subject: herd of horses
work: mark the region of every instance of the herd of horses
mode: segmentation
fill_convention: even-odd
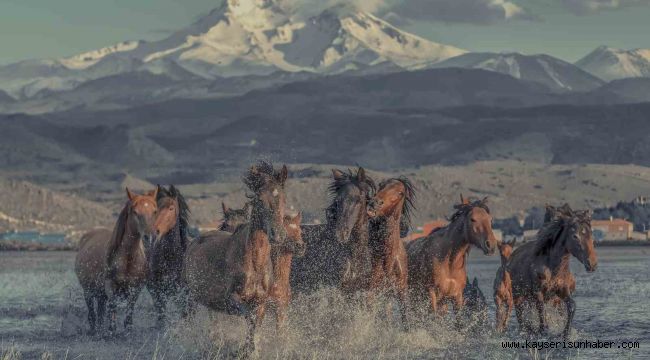
[[[492,218],[486,199],[470,201],[462,196],[447,226],[433,230],[429,235],[409,242],[402,241],[409,230],[416,194],[413,184],[405,177],[391,178],[376,184],[363,168],[345,171],[333,170],[330,188],[331,203],[325,210],[326,223],[314,225],[301,224],[301,215],[287,214],[285,188],[288,176],[287,166],[276,169],[271,163],[262,161],[252,166],[243,177],[249,198],[243,209],[231,209],[223,205],[224,220],[220,228],[191,239],[188,233],[189,208],[180,191],[172,185],[167,188],[160,186],[146,194],[135,194],[127,189],[128,199],[113,230],[97,229],[84,234],[80,242],[74,270],[84,291],[91,333],[115,334],[117,302],[126,302],[125,329],[132,328],[134,307],[140,293],[146,287],[151,294],[160,324],[165,324],[167,301],[176,301],[184,316],[193,316],[197,303],[213,310],[246,317],[248,325],[244,353],[254,352],[256,330],[264,319],[267,308],[275,312],[278,331],[284,331],[293,292],[308,293],[322,287],[334,287],[350,298],[371,306],[380,295],[398,306],[403,329],[408,330],[410,311],[427,311],[437,317],[446,315],[450,303],[459,327],[461,310],[472,307],[464,295],[469,287],[466,265],[470,247],[477,247],[486,255],[501,253],[501,265],[495,278],[496,330],[504,331],[514,306],[521,331],[537,335],[548,330],[544,315],[545,304],[565,305],[567,317],[563,336],[568,336],[575,310],[575,303],[571,296],[576,286],[569,268],[569,259],[574,255],[591,273],[597,265],[588,211],[576,211],[565,205],[558,207],[547,206],[545,220],[535,240],[513,249],[514,244],[497,240],[492,229]],[[537,309],[539,317],[537,328],[524,314],[526,307]]]

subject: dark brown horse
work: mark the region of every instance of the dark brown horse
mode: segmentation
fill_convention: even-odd
[[[596,271],[597,264],[597,257],[594,247],[591,226],[591,214],[587,211],[574,211],[566,204],[559,208],[547,207],[547,220],[538,233],[536,241],[527,243],[515,250],[507,264],[507,269],[512,279],[512,295],[520,328],[531,334],[536,332],[543,333],[548,329],[544,316],[544,310],[545,302],[557,298],[562,299],[566,305],[567,319],[563,333],[564,338],[568,337],[575,312],[575,302],[571,296],[575,289],[575,279],[570,270],[569,264],[571,256],[576,257],[585,267],[588,272]],[[532,325],[524,316],[524,311],[527,305],[533,305],[537,311],[539,326],[537,331],[533,331]],[[506,323],[509,314],[505,315]]]
[[[151,252],[152,226],[157,213],[157,189],[143,195],[137,195],[126,189],[128,200],[120,214],[112,234],[104,230],[94,230],[84,235],[81,240],[75,263],[75,271],[83,290],[87,306],[91,333],[101,329],[106,305],[108,303],[109,330],[112,334],[115,330],[117,300],[127,300],[127,312],[124,325],[127,330],[131,329],[134,307],[141,290],[146,283]],[[95,301],[97,306],[95,311]]]
[[[292,288],[302,292],[312,291],[321,286],[330,286],[339,287],[348,294],[367,288],[370,271],[370,257],[368,245],[369,231],[369,218],[367,206],[376,188],[373,180],[366,174],[364,169],[360,167],[355,171],[349,170],[345,172],[336,169],[332,170],[334,180],[328,188],[333,200],[326,210],[327,223],[323,225],[308,225],[302,227],[303,236],[307,244],[307,250],[304,257],[294,260],[291,281]]]
[[[272,248],[282,248],[287,246],[287,233],[284,226],[285,198],[285,182],[287,178],[287,168],[276,171],[270,163],[260,162],[249,170],[244,177],[244,182],[253,193],[251,197],[251,218],[248,224],[238,227],[234,234],[223,232],[211,232],[192,244],[187,251],[183,275],[189,290],[190,300],[198,302],[211,309],[245,316],[248,322],[248,334],[243,353],[248,354],[255,351],[255,339],[256,329],[262,322],[269,299],[273,282]]]
[[[400,236],[408,233],[410,226],[410,218],[415,198],[415,191],[411,182],[403,177],[386,180],[382,182],[369,207],[369,213],[372,218],[370,223],[369,244],[372,265],[371,278],[369,286],[370,302],[376,293],[383,293],[390,292],[397,299],[400,306],[403,327],[407,328],[408,284],[408,275],[407,254]]]
[[[412,300],[421,301],[427,299],[431,310],[436,314],[444,315],[447,311],[446,301],[451,301],[454,307],[457,323],[459,319],[459,312],[464,304],[463,293],[467,280],[466,261],[471,245],[478,247],[487,255],[492,255],[496,250],[497,242],[492,230],[492,218],[485,199],[478,201],[470,202],[464,199],[461,194],[461,204],[455,206],[456,212],[451,216],[449,225],[435,231],[423,238],[417,239],[407,244],[409,275],[409,286]]]
[[[494,283],[494,292],[493,294],[496,307],[496,330],[501,333],[505,330],[507,322],[507,317],[511,312],[513,307],[512,286],[511,276],[507,269],[507,263],[513,251],[516,242],[516,238],[509,242],[503,241],[499,244],[499,249],[501,260],[501,265],[497,271]]]
[[[226,204],[222,202],[223,219],[221,224],[218,230],[227,232],[234,233],[239,226],[249,222],[250,218],[250,205],[247,201],[243,209],[233,209],[229,208]]]
[[[159,324],[164,324],[165,318],[165,310],[167,302],[171,297],[176,298],[178,305],[183,304],[181,296],[183,287],[181,279],[183,260],[188,243],[188,229],[190,210],[180,191],[173,184],[168,189],[158,185],[157,201],[158,205],[158,215],[153,226],[154,238],[147,287],[152,297],[158,316]]]

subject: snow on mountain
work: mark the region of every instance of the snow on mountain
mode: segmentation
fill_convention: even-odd
[[[172,78],[180,76],[197,76],[207,79],[251,75],[267,75],[277,71],[294,72],[337,73],[353,70],[359,70],[385,63],[405,68],[411,68],[423,63],[435,63],[466,52],[452,46],[439,44],[400,30],[372,14],[351,10],[346,6],[335,6],[309,19],[301,19],[280,6],[279,1],[269,0],[227,0],[224,4],[192,24],[159,41],[129,41],[63,59],[23,62],[0,68],[0,88],[17,97],[29,96],[22,88],[37,81],[41,84],[52,83],[51,90],[68,89],[70,83],[80,83],[97,78],[136,71],[148,71],[157,74],[173,71]]]
[[[650,49],[644,49],[624,50],[601,46],[575,63],[576,65],[588,72],[606,81],[626,78],[641,77],[650,77]]]
[[[499,72],[510,75],[518,79],[540,83],[545,85],[549,88],[558,91],[585,91],[592,90],[602,85],[602,81],[594,76],[567,62],[547,55],[524,55],[516,53],[467,53],[430,66],[435,68],[450,67],[473,68]]]

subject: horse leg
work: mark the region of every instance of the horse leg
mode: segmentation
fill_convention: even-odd
[[[456,296],[453,300],[453,306],[455,321],[455,325],[457,330],[461,330],[463,327],[463,321],[461,311],[462,313],[463,308],[464,300],[461,292],[460,294]]]
[[[430,306],[431,312],[436,315],[438,315],[438,300],[435,288],[431,287],[428,290],[429,294]]]
[[[164,294],[162,294],[162,291],[156,290],[152,290],[151,293],[154,304],[157,314],[157,324],[160,328],[164,327],[165,321],[166,320],[165,316],[166,300]]]
[[[248,324],[248,333],[244,350],[244,357],[248,357],[254,354],[256,350],[255,341],[255,337],[258,326],[260,326],[264,318],[266,302],[261,302],[251,310],[253,311],[249,311],[247,316]]]
[[[88,311],[88,320],[90,328],[89,331],[89,335],[94,335],[96,332],[96,324],[95,301],[95,297],[96,297],[94,292],[84,292],[84,296]]]
[[[499,295],[495,295],[494,298],[496,309],[496,331],[501,333],[505,330],[507,321],[506,314],[507,310],[506,305]]]
[[[515,309],[516,315],[518,322],[520,331],[523,331],[522,330],[528,334],[530,334],[531,330],[530,325],[524,316],[524,307],[523,302],[517,302],[515,305]]]
[[[547,325],[545,320],[544,311],[544,298],[542,294],[538,295],[535,302],[535,306],[538,313],[539,323],[538,334],[543,334],[545,333],[547,329]]]
[[[101,331],[102,331],[103,327],[104,319],[106,311],[107,296],[105,292],[102,290],[97,296],[97,329]]]
[[[129,291],[126,297],[127,302],[127,306],[126,315],[124,322],[124,327],[127,332],[132,330],[133,320],[133,316],[135,305],[138,299],[141,288],[136,288],[138,289],[133,289]]]
[[[117,307],[117,294],[113,293],[108,299],[107,307],[108,319],[108,330],[110,335],[114,335],[116,330]]]
[[[408,290],[405,286],[397,291],[397,296],[400,309],[401,320],[402,324],[402,329],[405,331],[409,331],[408,312],[409,303],[408,294]]]
[[[567,340],[570,334],[570,330],[575,312],[575,308],[576,306],[575,301],[571,298],[573,297],[568,296],[565,300],[566,305],[567,309],[567,320],[563,334],[564,339]]]

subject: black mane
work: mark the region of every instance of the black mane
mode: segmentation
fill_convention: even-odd
[[[487,204],[487,198],[484,199],[471,202],[458,204],[454,206],[455,211],[448,219],[450,224],[454,222],[468,213],[473,209],[477,207],[484,209],[489,215],[490,210]]]
[[[359,178],[359,174],[360,168],[355,171],[348,169],[347,172],[342,172],[342,176],[333,180],[327,188],[331,198],[331,203],[326,210],[328,221],[331,216],[335,216],[336,206],[336,198],[340,191],[347,185],[352,184],[360,188],[365,188],[369,196],[372,196],[376,190],[376,185],[373,179],[366,174],[363,182]]]
[[[168,190],[163,186],[158,185],[157,200],[158,204],[164,198],[175,198],[177,201],[179,209],[178,223],[180,231],[181,241],[184,248],[186,247],[188,241],[189,225],[189,220],[191,212],[187,203],[184,197],[178,189],[174,185],[170,185]]]

